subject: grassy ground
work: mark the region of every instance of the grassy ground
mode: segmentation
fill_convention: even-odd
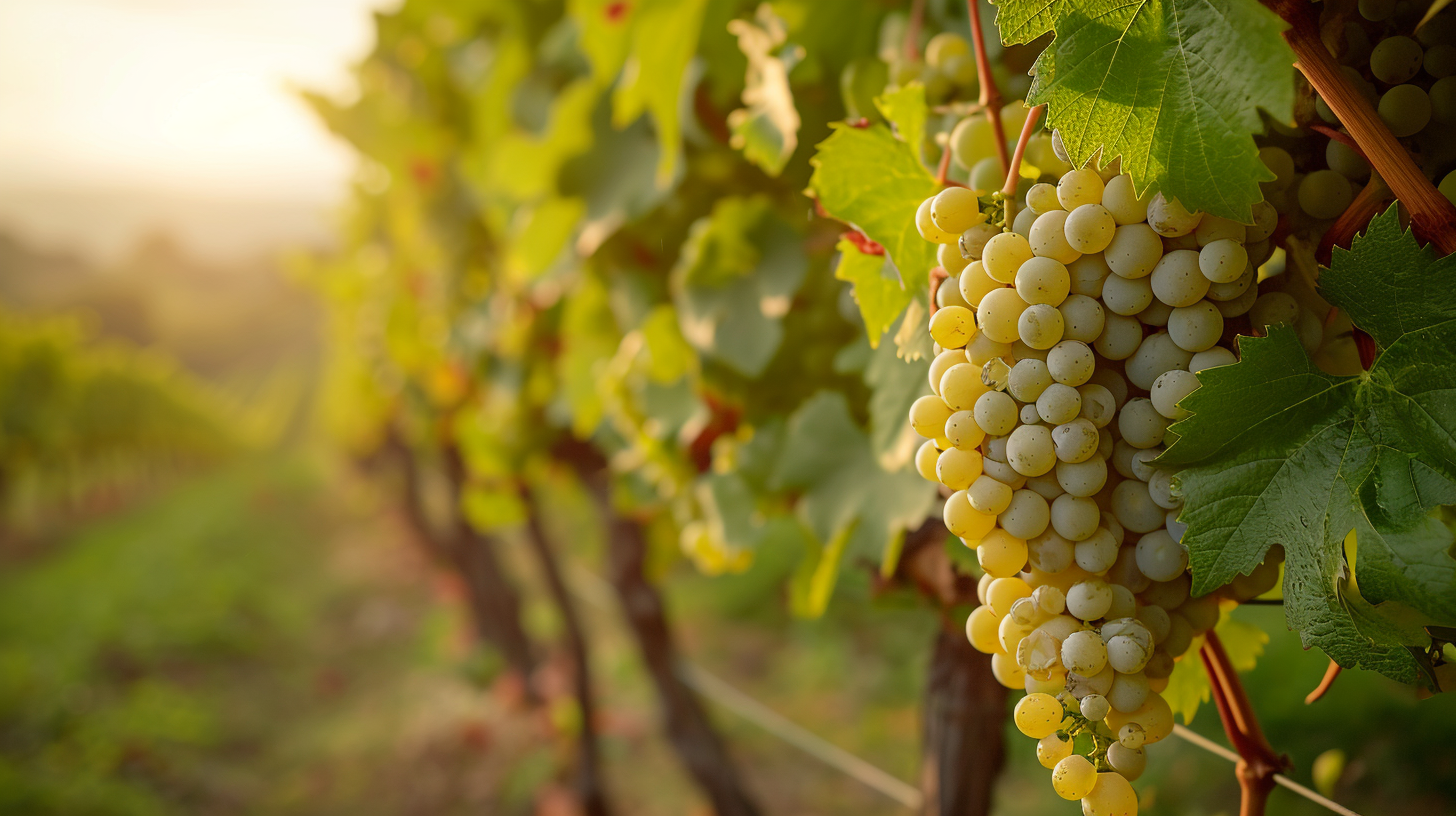
[[[567,814],[561,787],[569,766],[569,710],[525,711],[507,683],[488,684],[490,662],[473,651],[455,591],[427,564],[387,504],[357,482],[293,460],[245,464],[204,477],[0,568],[0,814],[281,814],[541,814]],[[730,579],[675,576],[669,594],[686,650],[694,660],[812,730],[907,781],[916,778],[919,731],[916,709],[934,622],[926,612],[898,598],[869,603],[864,581],[848,577],[827,620],[809,623],[786,618],[777,587],[787,558],[765,553],[752,573]],[[1335,794],[1363,813],[1442,814],[1456,803],[1456,755],[1447,749],[1456,718],[1452,700],[1415,701],[1409,693],[1372,676],[1347,672],[1324,702],[1306,708],[1301,699],[1323,673],[1324,657],[1299,650],[1273,608],[1239,610],[1274,635],[1267,656],[1247,679],[1266,729],[1306,782],[1314,756],[1337,747],[1351,758]],[[646,816],[707,813],[657,732],[651,692],[609,595],[589,577],[599,566],[588,556],[571,567],[594,646],[593,669],[600,690],[607,778],[619,813]],[[773,814],[895,814],[907,811],[725,711],[714,711],[754,791]],[[1147,814],[1211,815],[1236,811],[1237,791],[1228,763],[1174,740],[1155,747],[1143,787]],[[1012,768],[999,789],[999,813],[1076,813],[1076,805],[1054,799],[1028,739],[1010,736]],[[525,617],[533,636],[548,642],[560,627],[548,606],[532,602]],[[528,559],[507,544],[504,555],[528,588],[535,580]],[[1319,813],[1280,790],[1271,813]],[[1193,726],[1221,740],[1215,714],[1205,707]],[[561,682],[553,663],[545,680]]]

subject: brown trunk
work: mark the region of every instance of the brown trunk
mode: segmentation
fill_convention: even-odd
[[[568,650],[573,666],[573,692],[580,712],[580,727],[575,787],[586,816],[608,816],[611,812],[605,793],[600,766],[600,757],[595,720],[596,711],[586,638],[572,597],[567,588],[558,562],[542,525],[538,507],[528,489],[522,489],[522,495],[528,506],[527,522],[529,543],[539,562],[548,591],[562,618],[565,629]]]
[[[656,689],[667,736],[681,761],[709,800],[717,816],[756,816],[760,811],[747,792],[726,747],[697,697],[678,674],[678,656],[662,598],[645,573],[646,546],[640,526],[632,520],[616,517],[612,523],[609,557],[612,582],[620,599],[625,617],[635,636]]]
[[[1006,715],[1007,690],[992,675],[989,656],[975,651],[962,633],[940,630],[936,635],[924,702],[924,767],[922,775],[923,813],[927,816],[985,816],[990,813],[993,788],[1004,764],[1003,734]]]

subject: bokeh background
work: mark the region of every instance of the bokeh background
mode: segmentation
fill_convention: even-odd
[[[0,0],[0,814],[570,814],[570,706],[533,708],[473,639],[461,590],[429,561],[397,506],[320,427],[317,408],[324,329],[321,305],[295,272],[302,259],[339,252],[340,212],[364,168],[303,101],[305,90],[346,104],[360,92],[351,69],[374,48],[376,14],[392,12],[392,0]],[[779,588],[793,564],[768,552],[746,574],[709,579],[678,563],[665,587],[688,656],[800,725],[911,784],[919,772],[920,713],[935,616],[911,599],[872,593],[868,574],[847,574],[831,614],[811,622],[790,617]],[[1456,708],[1363,673],[1348,673],[1317,707],[1302,703],[1326,665],[1285,630],[1277,608],[1239,609],[1273,638],[1246,681],[1274,744],[1294,759],[1294,777],[1319,786],[1363,813],[1456,813]],[[613,602],[588,580],[602,566],[589,545],[569,554],[595,647],[606,774],[622,812],[647,815],[708,813],[659,733],[651,688]],[[905,808],[726,709],[712,710],[767,812],[786,814],[901,814]],[[1155,751],[1144,785],[1149,813],[1236,813],[1238,791],[1227,761],[1175,740]],[[1052,795],[1027,740],[1010,734],[1010,764],[997,788],[999,814],[1074,813]],[[549,606],[528,599],[527,630],[548,639],[562,627]],[[1277,790],[1271,813],[1316,813],[1318,808]],[[1215,716],[1206,708],[1192,726],[1222,741]],[[540,583],[527,558],[511,562],[523,584]]]

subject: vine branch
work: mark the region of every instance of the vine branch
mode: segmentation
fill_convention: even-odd
[[[1381,119],[1372,104],[1353,87],[1321,40],[1314,6],[1305,0],[1263,0],[1264,4],[1291,25],[1283,34],[1296,56],[1295,66],[1304,75],[1341,122],[1375,169],[1409,211],[1412,228],[1424,240],[1433,244],[1445,255],[1456,251],[1456,206],[1446,199],[1425,176]]]
[[[1012,221],[1015,215],[1015,194],[1020,178],[1020,169],[1027,144],[1046,105],[1037,105],[1030,110],[1021,131],[1001,192],[1003,196],[1005,209],[1004,213],[1005,225],[1008,229],[1012,226]]]
[[[986,48],[984,32],[979,11],[978,0],[967,0],[972,36],[972,40],[975,52],[979,87],[979,103],[985,111],[993,127],[997,152],[1003,172],[1010,173],[1011,164],[1005,137],[1002,127],[1001,110],[1003,98],[994,78],[990,61]]]
[[[1216,633],[1209,630],[1199,655],[1208,674],[1213,698],[1228,738],[1240,757],[1235,769],[1241,788],[1241,803],[1240,816],[1264,816],[1268,796],[1276,785],[1275,775],[1289,764],[1286,758],[1276,755],[1264,735],[1241,683]]]

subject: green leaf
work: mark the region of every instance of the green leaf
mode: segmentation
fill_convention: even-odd
[[[856,58],[843,69],[840,79],[840,93],[848,118],[852,120],[866,118],[873,122],[881,121],[883,117],[874,103],[875,96],[881,92],[890,81],[886,63],[876,57],[866,57]]]
[[[1193,415],[1171,427],[1179,436],[1158,463],[1184,467],[1178,478],[1186,502],[1183,514],[1196,594],[1206,593],[1258,565],[1269,545],[1279,542],[1286,550],[1285,606],[1288,620],[1308,645],[1318,645],[1344,666],[1365,665],[1407,683],[1415,678],[1415,666],[1403,645],[1419,645],[1424,637],[1412,623],[1413,611],[1434,623],[1450,623],[1456,614],[1456,560],[1451,557],[1452,532],[1430,514],[1456,492],[1456,336],[1456,259],[1438,259],[1399,227],[1394,207],[1376,218],[1349,251],[1338,250],[1321,281],[1323,295],[1374,337],[1382,352],[1365,375],[1337,378],[1314,367],[1289,326],[1276,326],[1263,338],[1239,337],[1240,363],[1200,372],[1201,387],[1182,403]],[[1345,553],[1345,540],[1352,531],[1358,536],[1359,573]]]
[[[746,107],[730,112],[727,122],[732,132],[732,147],[744,151],[746,158],[772,176],[778,176],[797,147],[801,122],[789,83],[789,74],[802,55],[802,49],[795,46],[784,47],[787,34],[784,23],[767,3],[759,6],[754,20],[731,20],[727,28],[737,37],[740,49],[748,61],[742,100]]]
[[[690,65],[698,43],[706,0],[643,0],[633,13],[630,50],[613,96],[614,111],[613,120],[617,127],[624,127],[646,112],[653,118],[661,148],[656,180],[659,188],[669,187],[676,176],[682,141],[681,111],[684,97],[689,89]]]
[[[601,369],[618,348],[619,334],[610,306],[608,290],[596,276],[584,276],[575,287],[570,297],[564,299],[564,309],[560,331],[562,350],[556,361],[560,392],[570,410],[572,430],[580,439],[590,436],[604,418],[604,407],[600,389]]]
[[[930,511],[936,496],[934,487],[910,469],[888,472],[877,463],[864,432],[855,424],[843,394],[822,392],[806,401],[790,418],[773,478],[773,488],[799,492],[796,512],[818,542],[833,542],[845,535],[848,553],[880,558],[891,555],[896,535],[918,526]]]
[[[822,616],[826,610],[840,573],[840,568],[853,526],[845,528],[824,546],[820,547],[801,562],[790,583],[790,607],[793,614],[800,617],[815,618]]]
[[[766,197],[758,196],[750,198],[724,198],[716,204],[711,215],[695,223],[672,275],[674,294],[683,335],[698,349],[752,378],[761,374],[776,352],[783,336],[782,320],[807,271],[807,258],[799,234],[773,210]]]
[[[835,269],[835,278],[852,283],[853,297],[861,312],[871,347],[877,348],[881,338],[894,324],[912,298],[912,293],[906,289],[894,267],[885,255],[871,255],[860,252],[855,243],[842,239],[837,246],[841,258]]]
[[[1184,723],[1191,723],[1199,707],[1211,698],[1211,688],[1207,673],[1197,652],[1197,648],[1203,641],[1201,635],[1187,654],[1175,664],[1166,686],[1161,694],[1175,715],[1181,715]]]
[[[1050,126],[1058,129],[1069,154],[1078,166],[1101,150],[1103,163],[1117,156],[1139,192],[1150,189],[1180,200],[1186,206],[1250,224],[1252,205],[1262,197],[1257,183],[1274,178],[1258,157],[1252,135],[1262,130],[1258,107],[1282,122],[1292,122],[1294,95],[1293,53],[1280,35],[1285,24],[1256,0],[1148,0],[1131,4],[1110,0],[1002,0],[996,21],[1006,43],[1027,43],[1052,30],[1056,37],[1037,60],[1027,104],[1048,104]]]
[[[575,22],[579,31],[578,44],[592,69],[592,75],[598,86],[607,87],[615,80],[625,61],[630,41],[633,12],[638,4],[616,0],[568,0],[567,13]]]
[[[916,81],[887,92],[875,99],[875,106],[894,128],[896,134],[912,151],[918,163],[921,159],[921,149],[925,136],[926,123],[928,115],[924,85]]]
[[[653,381],[663,384],[674,382],[694,370],[697,358],[694,350],[682,335],[674,308],[663,303],[655,308],[642,323],[641,330],[648,358],[648,375]]]
[[[920,204],[938,191],[938,185],[921,164],[914,149],[896,138],[884,124],[860,129],[837,123],[830,137],[818,145],[809,187],[827,214],[854,227],[884,247],[906,290],[912,293],[927,290],[929,270],[936,265],[935,246],[918,235],[914,215]]]

